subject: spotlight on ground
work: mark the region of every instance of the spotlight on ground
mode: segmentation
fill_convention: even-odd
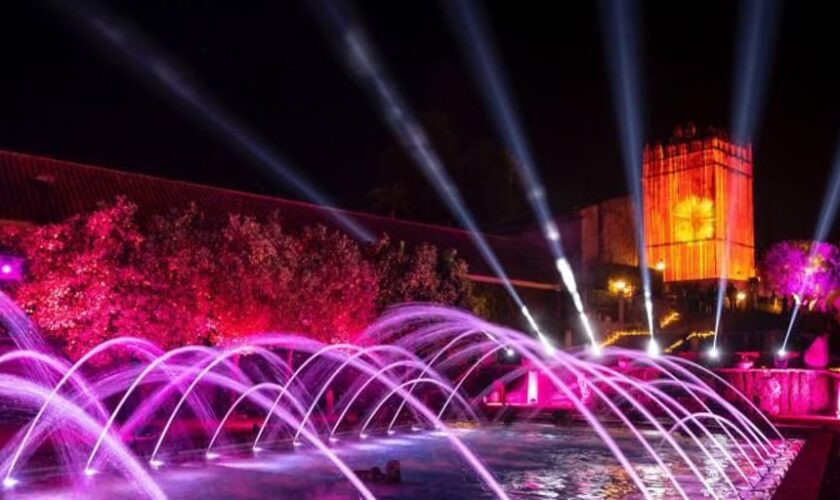
[[[84,475],[88,477],[92,477],[99,473],[98,472],[98,471],[94,469],[90,468],[86,468],[85,470],[84,468]]]
[[[150,466],[155,469],[157,469],[163,466],[164,462],[158,459],[154,459],[149,461]]]
[[[6,489],[10,489],[14,488],[18,483],[19,485],[19,480],[16,479],[11,477],[5,477],[3,481],[3,487]]]
[[[709,358],[713,359],[717,359],[718,358],[720,353],[716,347],[712,347],[708,352],[708,354]]]
[[[647,353],[649,357],[654,358],[658,357],[662,353],[659,345],[655,339],[651,338],[647,346]]]

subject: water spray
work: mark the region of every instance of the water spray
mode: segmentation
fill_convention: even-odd
[[[637,49],[636,18],[635,3],[630,0],[603,0],[601,4],[603,13],[603,28],[606,39],[606,51],[611,70],[614,101],[619,124],[625,175],[629,187],[643,292],[645,313],[651,338],[648,352],[658,354],[659,348],[655,340],[651,279],[647,259],[644,229],[644,221],[642,190],[642,122],[639,65]]]
[[[344,212],[333,208],[334,202],[311,183],[287,161],[239,121],[208,93],[177,63],[170,58],[138,29],[92,2],[77,2],[69,0],[52,0],[53,4],[64,13],[79,21],[87,28],[86,33],[111,53],[116,53],[120,62],[144,77],[147,82],[167,95],[175,98],[185,112],[241,152],[256,166],[273,178],[279,178],[308,200],[321,206],[336,222],[339,226],[361,241],[368,242],[376,240],[373,235]]]
[[[481,89],[487,106],[491,110],[495,123],[507,146],[515,158],[514,164],[527,195],[527,199],[539,223],[564,285],[571,296],[585,332],[591,344],[593,352],[597,352],[599,348],[578,292],[574,274],[562,248],[561,234],[551,214],[544,187],[509,92],[507,82],[491,44],[485,19],[479,7],[471,0],[461,0],[446,3],[450,10],[454,31],[459,38],[467,60],[473,72],[474,79]]]
[[[553,348],[510,281],[500,262],[482,234],[470,211],[466,206],[457,187],[447,172],[443,163],[421,124],[415,117],[408,103],[403,99],[367,37],[364,28],[347,5],[328,0],[323,0],[321,12],[329,33],[338,33],[333,39],[336,47],[353,75],[379,107],[388,126],[451,212],[465,229],[486,262],[500,281],[548,352],[553,352]]]

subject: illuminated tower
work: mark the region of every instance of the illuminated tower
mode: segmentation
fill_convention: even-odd
[[[672,139],[666,144],[650,144],[645,147],[643,158],[643,186],[646,250],[649,264],[662,270],[664,282],[679,282],[719,279],[725,271],[728,280],[743,281],[754,276],[753,177],[752,153],[751,146],[741,147],[730,142],[723,133],[715,130],[704,136],[699,136],[693,126],[676,129]],[[723,263],[728,252],[728,263]]]

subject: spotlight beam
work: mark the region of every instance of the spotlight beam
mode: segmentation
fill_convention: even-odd
[[[755,136],[767,87],[766,83],[768,74],[771,68],[771,57],[777,32],[778,22],[780,18],[781,4],[780,0],[743,0],[740,7],[736,63],[734,67],[735,80],[731,110],[732,121],[731,130],[734,140],[738,143],[747,143],[752,141]]]
[[[840,204],[840,138],[838,144],[829,180],[823,200],[820,213],[814,235],[814,243],[826,240],[830,231],[834,224],[838,208]],[[783,343],[780,352],[786,352],[787,345],[801,306],[806,284],[803,281],[798,294],[794,296],[795,303]],[[816,255],[816,245],[812,245],[806,262],[810,262]]]
[[[621,144],[626,177],[631,197],[632,212],[636,233],[636,242],[643,288],[645,310],[652,343],[655,342],[653,309],[650,272],[648,266],[644,233],[644,216],[642,202],[642,114],[640,108],[641,96],[638,70],[639,60],[636,44],[636,9],[635,2],[631,0],[601,0],[603,28],[606,39],[606,51],[611,75],[615,108],[619,123]]]
[[[368,38],[363,27],[347,4],[323,0],[321,14],[329,33],[337,33],[333,40],[337,49],[353,75],[380,109],[388,126],[451,212],[466,230],[485,261],[499,279],[547,350],[553,349],[534,318],[513,286],[497,257],[481,233],[478,225],[464,202],[456,185],[447,172],[437,152],[431,144],[427,134],[385,69]]]
[[[734,74],[730,129],[734,142],[740,146],[753,142],[761,113],[766,87],[767,76],[770,70],[771,55],[776,35],[781,4],[780,0],[743,0],[740,7]],[[731,249],[730,239],[726,233],[726,224],[733,219],[732,203],[727,211],[727,218],[724,224],[724,248],[716,304],[714,332],[712,350],[717,350],[717,341],[723,309],[723,303],[728,280],[728,268]],[[727,192],[728,199],[734,199]]]
[[[279,178],[308,200],[322,206],[339,225],[359,240],[369,242],[375,239],[371,233],[343,212],[333,207],[334,203],[276,152],[243,125],[180,67],[140,31],[93,2],[78,2],[70,0],[52,0],[52,4],[63,14],[67,14],[86,28],[85,35],[104,48],[122,63],[143,77],[146,81],[181,105],[184,111],[242,153],[255,165],[272,178]]]
[[[496,125],[507,147],[515,157],[514,163],[526,193],[526,197],[543,231],[544,236],[557,268],[567,290],[571,295],[585,331],[595,351],[599,347],[583,307],[573,272],[563,251],[560,232],[551,214],[544,187],[510,95],[506,79],[490,42],[486,21],[479,7],[471,0],[459,0],[445,3],[449,7],[450,18],[476,82],[481,90],[486,104],[491,111]]]

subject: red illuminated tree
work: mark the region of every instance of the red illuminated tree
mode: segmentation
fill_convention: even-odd
[[[276,214],[264,220],[231,214],[222,224],[206,220],[195,206],[138,222],[136,206],[121,198],[113,204],[62,222],[16,232],[3,238],[5,243],[15,247],[28,259],[28,278],[10,292],[48,337],[74,359],[102,341],[119,336],[142,336],[166,348],[186,344],[216,344],[232,341],[241,336],[265,332],[295,332],[331,342],[348,340],[368,325],[380,309],[397,302],[426,301],[472,307],[472,286],[466,278],[466,264],[454,254],[425,244],[413,249],[385,239],[365,250],[347,235],[323,226],[311,226],[292,232],[285,230]]]
[[[476,304],[472,283],[466,278],[467,266],[465,260],[458,258],[455,250],[441,251],[431,244],[425,243],[411,248],[403,242],[393,242],[386,236],[371,248],[371,256],[375,264],[380,284],[380,292],[377,303],[382,308],[395,304],[414,301],[448,304],[470,309]]]
[[[143,294],[136,293],[146,285],[140,260],[144,239],[134,219],[136,207],[123,199],[115,204],[84,216],[76,216],[62,223],[39,227],[23,235],[20,243],[26,255],[30,276],[14,292],[15,298],[47,336],[57,343],[72,357],[77,357],[92,346],[118,334],[138,334],[134,331],[119,331],[129,323],[143,322],[146,318],[139,318],[145,309]],[[142,332],[152,340],[161,340],[153,328]]]

